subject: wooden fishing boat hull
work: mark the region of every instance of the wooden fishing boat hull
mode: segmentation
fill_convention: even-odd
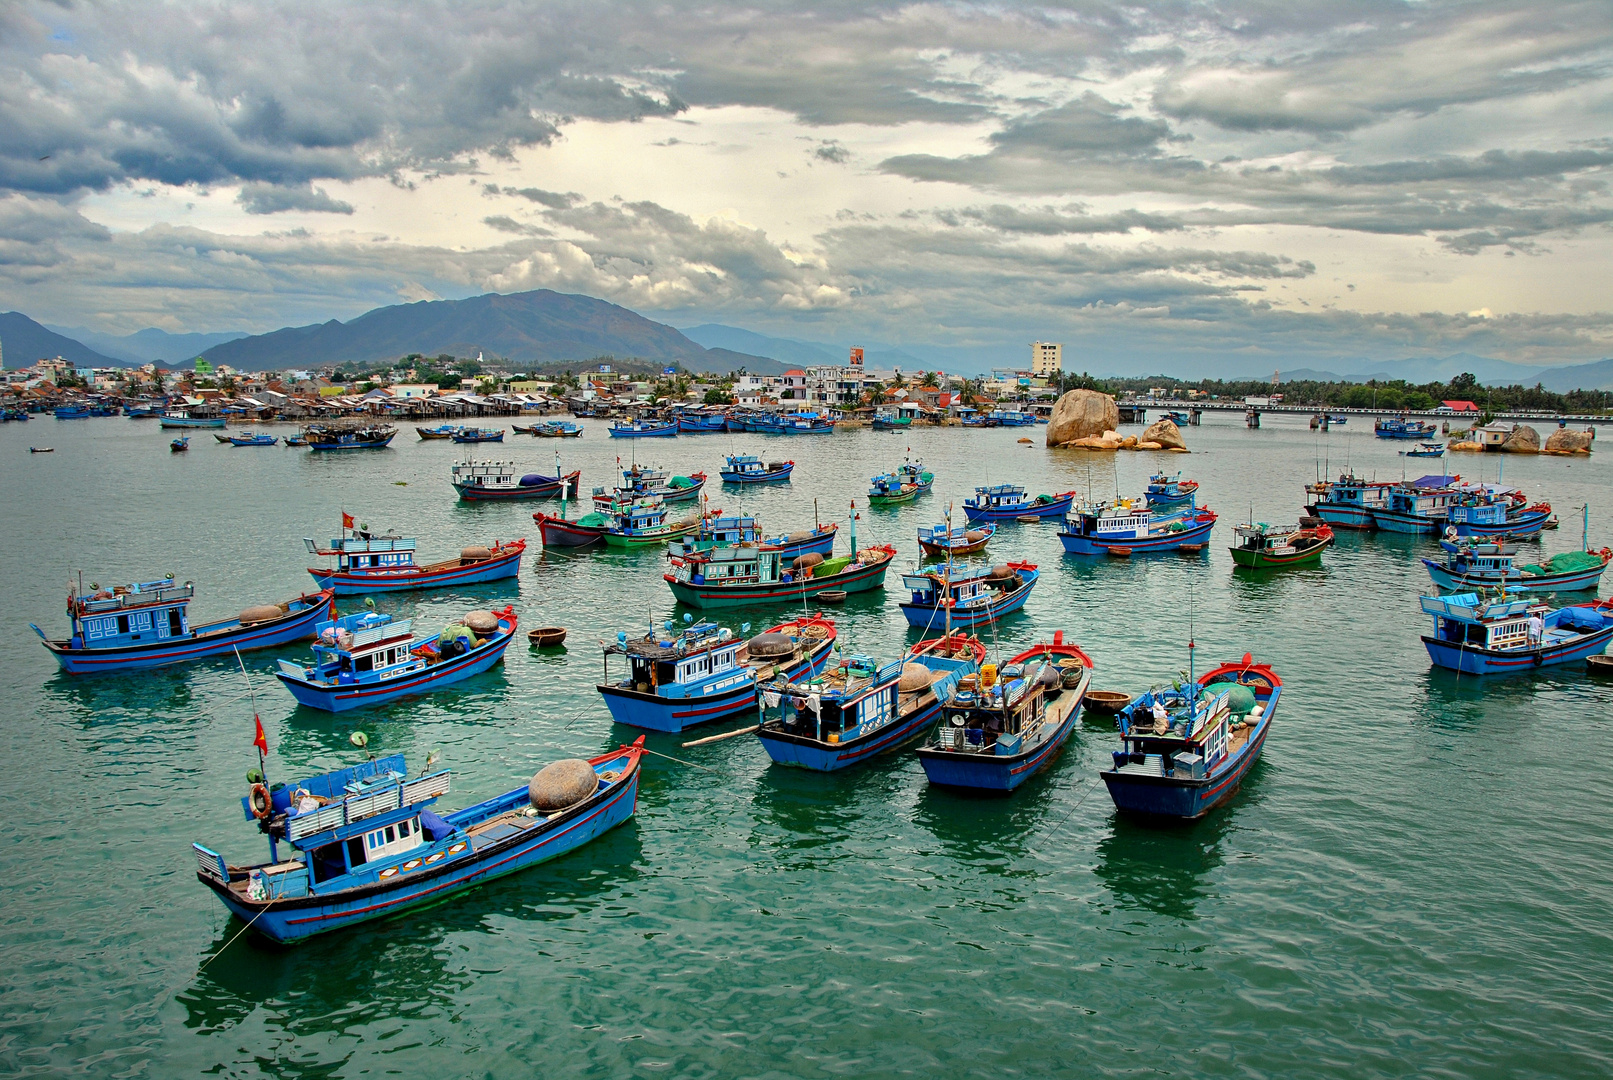
[[[820,592],[836,590],[855,593],[883,587],[885,574],[894,558],[892,554],[875,563],[823,578],[808,578],[800,581],[722,586],[679,581],[672,573],[664,575],[677,601],[688,606],[703,609],[719,609],[771,603],[786,603],[812,597]]]
[[[466,434],[456,433],[450,436],[453,442],[469,444],[474,443],[486,443],[495,442],[502,443],[505,432],[501,430],[494,434]]]
[[[538,524],[542,543],[545,548],[578,548],[587,547],[603,541],[606,530],[604,526],[583,526],[560,517],[534,513],[534,519]]]
[[[792,560],[800,555],[812,553],[823,554],[826,558],[831,555],[836,534],[836,525],[832,524],[826,529],[806,539],[795,541],[784,540],[778,543],[770,543],[764,546],[771,548],[776,548],[788,559]]]
[[[518,576],[520,560],[525,551],[525,541],[515,541],[503,547],[489,559],[433,569],[426,567],[386,570],[343,571],[313,568],[308,571],[321,588],[333,589],[336,595],[353,595],[428,589],[480,583]]]
[[[1439,518],[1404,511],[1381,508],[1372,512],[1375,527],[1381,531],[1413,535],[1433,535],[1441,533],[1448,525],[1442,508]]]
[[[967,499],[963,505],[967,518],[970,522],[981,521],[1000,521],[1017,520],[1022,517],[1034,517],[1038,518],[1061,517],[1067,514],[1073,501],[1074,491],[1053,496],[1047,503],[1029,502],[1015,506],[995,508],[974,506]]]
[[[867,496],[867,502],[870,507],[885,506],[913,502],[920,493],[920,489],[916,484],[895,494],[877,494],[871,489]]]
[[[580,474],[579,470],[560,478],[544,478],[545,482],[525,487],[505,488],[489,488],[474,484],[460,483],[452,484],[459,498],[466,501],[504,501],[530,499],[547,499],[559,496],[563,485],[571,492],[576,492]]]
[[[1229,549],[1236,567],[1251,569],[1266,569],[1315,564],[1320,562],[1323,550],[1335,543],[1332,537],[1310,547],[1287,554],[1277,554],[1267,550],[1256,550],[1234,546]]]
[[[1487,524],[1459,521],[1450,525],[1459,537],[1507,537],[1522,538],[1537,535],[1547,524],[1552,512],[1526,510],[1514,518],[1509,518],[1505,523]]]
[[[329,589],[291,599],[284,617],[244,626],[232,618],[192,628],[191,635],[153,640],[150,644],[131,645],[112,649],[74,649],[68,641],[48,639],[37,626],[33,627],[66,674],[81,675],[151,669],[215,656],[279,646],[313,637],[316,622],[335,617],[333,594]]]
[[[696,531],[700,525],[699,519],[684,523],[667,526],[651,533],[628,535],[606,530],[602,536],[607,546],[625,548],[635,548],[648,547],[663,544]]]
[[[573,430],[545,428],[541,426],[531,432],[537,437],[554,438],[580,438],[583,433],[581,427]]]
[[[1212,514],[1207,520],[1199,520],[1191,526],[1178,532],[1166,532],[1144,537],[1128,537],[1116,536],[1111,539],[1104,539],[1097,536],[1081,536],[1065,530],[1058,535],[1067,553],[1089,555],[1105,555],[1113,548],[1125,548],[1135,555],[1177,550],[1184,545],[1200,544],[1208,537],[1217,521]]]
[[[677,423],[677,429],[680,434],[721,433],[725,431],[727,426],[726,419],[722,417],[700,419],[680,417]]]
[[[396,431],[380,439],[358,440],[350,442],[324,442],[310,441],[308,445],[313,451],[329,452],[386,448],[395,437]]]
[[[512,614],[501,614],[500,629],[479,648],[429,667],[382,682],[362,683],[325,683],[297,677],[282,669],[275,673],[301,705],[330,712],[340,712],[440,689],[486,671],[501,660],[517,629],[517,618]]]
[[[447,440],[452,438],[454,433],[450,430],[446,431],[442,431],[418,427],[416,429],[421,440]]]
[[[677,733],[698,725],[754,714],[758,706],[755,676],[751,669],[745,668],[734,672],[736,678],[743,677],[735,686],[701,696],[671,698],[607,684],[597,686],[615,722],[651,731]],[[822,641],[811,653],[781,672],[790,682],[820,674],[833,652],[833,639]]]
[[[757,735],[772,761],[781,765],[823,772],[834,772],[864,763],[877,756],[897,750],[924,735],[941,714],[941,700],[932,696],[929,702],[911,713],[867,734],[846,742],[830,743],[764,726]]]
[[[938,543],[926,540],[920,535],[919,545],[926,556],[943,557],[977,553],[985,548],[995,534],[996,524],[987,523],[982,530],[987,534],[980,541],[970,541],[961,537],[956,540]]]
[[[728,484],[760,484],[784,482],[789,480],[793,471],[794,463],[790,461],[782,469],[760,473],[746,473],[721,470],[719,474],[723,483]]]
[[[1199,488],[1197,482],[1186,482],[1157,490],[1151,485],[1145,493],[1149,506],[1174,506],[1193,501]]]
[[[1336,528],[1345,528],[1361,530],[1372,530],[1376,528],[1375,512],[1368,508],[1323,502],[1319,502],[1306,507],[1309,514]]]
[[[1039,578],[1039,570],[1020,570],[1024,583],[1018,588],[993,599],[989,604],[974,608],[918,605],[908,601],[899,605],[909,625],[927,631],[950,626],[955,629],[968,629],[992,624],[1002,617],[1021,609]]]
[[[1525,577],[1516,568],[1504,575],[1497,571],[1471,571],[1463,573],[1454,573],[1437,560],[1423,557],[1422,561],[1434,582],[1443,589],[1458,591],[1498,588],[1504,585],[1523,589],[1532,592],[1562,592],[1586,590],[1597,588],[1608,564],[1562,573]]]
[[[243,898],[226,883],[199,871],[198,876],[232,913],[264,937],[285,945],[365,921],[392,916],[417,906],[439,902],[453,894],[571,852],[631,818],[635,810],[642,751],[641,742],[590,760],[597,772],[620,770],[621,777],[586,801],[547,821],[536,817],[530,826],[482,843],[480,837],[455,838],[435,862],[428,862],[437,852],[422,858],[418,867],[382,881],[326,895],[255,902]],[[443,816],[448,825],[458,825],[472,810],[482,810],[485,804]],[[522,787],[503,797],[514,810],[527,793]],[[226,867],[231,881],[247,876],[248,868]],[[215,853],[197,845],[197,854],[223,862]]]
[[[639,438],[674,437],[678,435],[677,425],[667,425],[664,427],[635,430],[627,428],[621,428],[613,426],[608,429],[610,437],[617,438]]]
[[[697,501],[708,477],[701,472],[688,477],[695,482],[691,486],[683,487],[666,487],[653,490],[650,494],[658,495],[666,505]]]
[[[160,428],[167,429],[214,428],[224,428],[226,424],[226,418],[222,416],[209,418],[177,417],[164,415],[160,420]]]
[[[1513,650],[1494,650],[1444,641],[1426,634],[1422,638],[1431,660],[1435,665],[1463,673],[1477,675],[1500,674],[1581,661],[1592,655],[1604,652],[1613,637],[1613,625],[1607,625],[1600,630],[1557,643],[1531,649]]]
[[[234,438],[224,440],[233,446],[240,447],[263,446],[275,446],[278,441],[278,437]]]
[[[1074,728],[1091,677],[1089,671],[1075,691],[1075,699],[1062,721],[1049,737],[1036,746],[1019,754],[998,756],[981,753],[962,753],[925,746],[918,749],[917,754],[929,782],[938,786],[1006,794],[1012,792],[1056,759]]]

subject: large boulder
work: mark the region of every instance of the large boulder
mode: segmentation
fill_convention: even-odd
[[[1104,432],[1116,429],[1119,424],[1119,412],[1113,397],[1096,391],[1079,389],[1067,392],[1059,398],[1053,409],[1045,434],[1045,445],[1051,447],[1086,437],[1101,436]]]
[[[1515,425],[1513,430],[1502,443],[1500,448],[1502,452],[1513,453],[1539,453],[1541,449],[1541,441],[1538,431],[1528,425]]]
[[[1483,452],[1484,448],[1482,443],[1471,441],[1459,441],[1449,444],[1447,449],[1452,452]]]
[[[1166,449],[1185,449],[1185,443],[1176,424],[1171,419],[1161,419],[1148,427],[1141,438],[1142,442],[1154,442]]]
[[[1589,453],[1592,447],[1593,433],[1586,431],[1575,431],[1564,428],[1556,430],[1548,437],[1544,448],[1546,452],[1560,454]]]

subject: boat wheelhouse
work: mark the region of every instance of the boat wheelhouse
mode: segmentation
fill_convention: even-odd
[[[1163,516],[1154,514],[1146,505],[1133,506],[1126,500],[1116,505],[1103,504],[1082,507],[1068,516],[1058,536],[1067,553],[1087,555],[1104,555],[1121,548],[1126,554],[1174,551],[1186,546],[1206,543],[1218,516],[1207,507]]]
[[[597,489],[594,500],[595,512],[605,521],[601,537],[608,546],[631,548],[652,546],[679,538],[698,529],[702,519],[701,513],[693,512],[683,518],[669,521],[667,505],[659,496],[648,496],[626,499],[602,496]]]
[[[331,539],[327,547],[320,547],[310,538],[303,539],[309,553],[337,559],[334,567],[308,569],[321,588],[331,588],[339,595],[410,590],[479,583],[517,576],[527,541],[495,542],[490,546],[463,547],[459,557],[425,564],[415,563],[416,539],[393,536],[375,536],[363,530],[354,530],[352,534]]]
[[[1264,523],[1251,523],[1234,528],[1235,542],[1229,550],[1236,567],[1262,569],[1319,563],[1323,551],[1335,541],[1331,527],[1325,524],[1275,526]]]
[[[838,523],[830,523],[772,538],[765,538],[757,519],[749,514],[731,515],[706,515],[697,531],[669,545],[669,555],[682,556],[724,547],[750,545],[776,550],[788,560],[813,552],[827,558],[831,554]]]
[[[959,569],[950,565],[941,570],[903,575],[903,585],[911,597],[899,605],[909,625],[926,630],[957,628],[968,629],[991,624],[1006,615],[1021,609],[1039,578],[1039,571],[1034,563],[1012,562],[995,567]]]
[[[1280,698],[1282,682],[1269,665],[1255,663],[1249,653],[1240,661],[1223,664],[1197,678],[1140,695],[1118,714],[1123,749],[1112,751],[1112,766],[1100,773],[1118,810],[1145,816],[1186,820],[1198,819],[1233,796],[1261,753]]]
[[[828,661],[837,635],[833,621],[807,616],[774,626],[746,642],[713,622],[698,622],[679,631],[668,621],[663,631],[633,640],[619,631],[616,643],[605,646],[605,681],[597,685],[615,721],[650,730],[675,733],[698,725],[752,714],[758,705],[757,679],[797,680],[818,674]],[[627,658],[626,678],[611,681],[610,657],[619,655]]]
[[[297,596],[280,604],[249,607],[237,617],[194,625],[187,609],[194,596],[194,584],[169,578],[103,589],[93,584],[89,593],[70,592],[66,606],[71,626],[69,639],[51,639],[36,625],[30,624],[66,674],[88,674],[156,668],[208,657],[284,645],[314,636],[316,622],[334,612],[330,590]]]
[[[409,777],[403,755],[391,755],[268,790],[260,781],[242,801],[244,813],[269,839],[268,862],[233,866],[213,849],[194,843],[199,880],[214,892],[229,911],[266,938],[285,945],[363,921],[391,916],[572,851],[631,817],[635,808],[643,739],[588,761],[598,779],[594,792],[559,811],[534,808],[528,784],[467,808],[438,815],[430,807],[451,789],[448,769]],[[280,859],[280,841],[293,848],[287,859]]]
[[[781,482],[789,480],[795,464],[793,460],[780,462],[765,462],[756,455],[731,454],[726,456],[719,474],[723,483],[744,484],[755,484]]]
[[[1071,491],[1052,495],[1042,494],[1027,500],[1025,486],[1013,484],[1000,484],[975,488],[975,495],[962,504],[969,521],[999,521],[1016,520],[1020,517],[1062,517],[1070,508],[1075,492]]]
[[[634,464],[622,470],[622,486],[607,494],[609,498],[622,499],[656,496],[668,504],[696,501],[707,479],[706,473],[698,472],[688,476],[672,475],[667,471]],[[594,494],[597,503],[606,494],[602,488],[595,488]]]
[[[515,463],[506,461],[467,461],[451,466],[451,483],[460,499],[471,501],[532,499],[552,498],[562,494],[562,484],[571,493],[577,492],[580,470],[564,475],[520,474]]]
[[[664,577],[678,602],[697,608],[708,609],[805,600],[824,591],[860,592],[883,587],[885,574],[897,551],[892,545],[877,545],[857,550],[853,539],[854,554],[823,560],[813,554],[789,558],[781,551],[747,547],[721,548],[672,558],[672,569]]]
[[[1373,510],[1375,527],[1383,531],[1419,535],[1434,535],[1446,528],[1449,509],[1461,496],[1446,485],[1457,481],[1460,477],[1430,476],[1405,484],[1397,484],[1389,489],[1386,505]]]
[[[964,679],[942,705],[941,721],[933,740],[918,748],[917,753],[929,782],[940,786],[1010,793],[1055,759],[1075,725],[1091,680],[1092,660],[1078,645],[1064,643],[1062,631],[1056,631],[1052,643],[1039,644],[1012,657],[1000,672],[983,670],[978,675]]]
[[[882,667],[869,655],[852,655],[833,668],[811,678],[792,682],[777,679],[761,685],[764,702],[774,716],[764,719],[756,734],[774,763],[825,772],[848,768],[898,749],[923,736],[939,715],[941,703],[965,676],[976,673],[985,649],[964,648],[915,652]]]
[[[1308,513],[1335,527],[1368,530],[1376,528],[1375,511],[1388,507],[1389,491],[1396,485],[1391,481],[1367,481],[1349,474],[1341,474],[1336,482],[1322,482],[1307,486],[1308,493],[1316,496],[1316,501],[1307,507]]]
[[[516,631],[517,618],[508,606],[501,611],[473,613],[462,624],[450,624],[439,637],[422,642],[413,636],[412,621],[369,610],[317,623],[312,665],[279,660],[276,674],[300,704],[334,713],[439,689],[487,670],[499,661]],[[476,629],[467,624],[481,622]]]

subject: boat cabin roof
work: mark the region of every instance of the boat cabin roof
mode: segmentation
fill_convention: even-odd
[[[177,584],[172,576],[154,581],[113,587],[74,597],[70,604],[78,614],[97,614],[162,605],[189,602],[194,596],[194,587],[192,583]]]
[[[604,651],[608,654],[625,655],[651,660],[673,660],[729,644],[737,646],[738,642],[730,629],[705,621],[687,627],[673,638],[653,634],[637,639],[628,639],[624,633],[619,633],[617,642],[606,646]]]
[[[403,755],[391,755],[300,781],[271,792],[272,815],[285,814],[287,839],[295,846],[305,850],[375,827],[379,823],[414,813],[450,791],[450,772],[445,770],[408,779]],[[242,798],[243,810],[248,818],[252,817],[249,798]]]
[[[1443,596],[1421,596],[1421,606],[1425,613],[1469,624],[1481,624],[1517,617],[1536,609],[1547,611],[1546,606],[1531,598],[1502,598],[1485,601],[1477,593],[1470,592]]]
[[[314,629],[318,639],[314,649],[350,655],[360,654],[372,647],[401,638],[412,638],[412,619],[395,620],[392,615],[374,612],[360,612],[317,623]]]
[[[311,538],[303,538],[310,553],[323,555],[338,554],[398,552],[403,551],[411,552],[416,550],[416,540],[391,535],[381,536],[366,536],[361,534],[350,537],[331,538],[326,548],[320,549]]]

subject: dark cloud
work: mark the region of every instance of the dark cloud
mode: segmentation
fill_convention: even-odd
[[[565,209],[584,201],[584,197],[576,192],[561,193],[548,191],[533,187],[518,188],[506,187],[500,189],[494,185],[484,185],[484,194],[498,194],[520,197],[552,209]]]
[[[495,215],[482,218],[483,223],[498,231],[525,236],[550,235],[550,231],[541,227],[518,221],[506,215]]]
[[[1161,142],[1171,137],[1169,126],[1164,121],[1145,119],[1126,114],[1120,107],[1089,91],[1075,101],[1013,121],[989,138],[1000,151],[1012,154],[1030,152],[1055,156],[1077,156],[1157,153]]]
[[[815,158],[834,164],[846,164],[850,159],[850,152],[843,146],[834,142],[827,142],[815,148],[813,154]]]
[[[323,188],[303,187],[289,187],[255,182],[243,184],[237,200],[249,214],[273,214],[292,210],[335,213],[350,215],[355,212],[351,203],[331,198]]]

